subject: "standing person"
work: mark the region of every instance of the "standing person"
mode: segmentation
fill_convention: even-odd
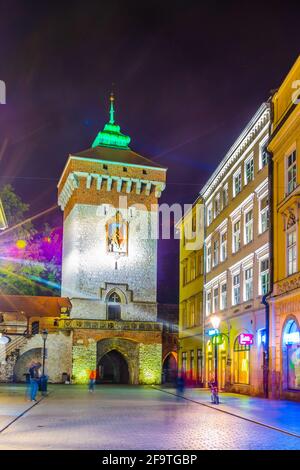
[[[30,381],[30,397],[31,401],[36,402],[36,395],[38,390],[39,378],[39,370],[41,366],[41,363],[37,362],[36,364],[34,361],[29,369]]]
[[[88,387],[90,392],[94,392],[95,387],[96,375],[96,370],[91,370],[89,376],[89,387]]]

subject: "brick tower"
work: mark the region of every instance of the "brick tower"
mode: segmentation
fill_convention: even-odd
[[[73,306],[70,320],[60,320],[60,329],[69,331],[73,338],[72,357],[72,372],[74,382],[86,382],[89,369],[96,369],[99,382],[126,383],[159,383],[161,378],[162,326],[157,320],[157,240],[155,236],[158,222],[157,203],[162,191],[165,187],[166,169],[131,150],[129,146],[130,138],[122,134],[114,118],[114,96],[110,95],[109,121],[97,135],[91,147],[87,150],[70,155],[58,184],[58,203],[64,213],[63,257],[62,270],[62,295],[70,298]]]

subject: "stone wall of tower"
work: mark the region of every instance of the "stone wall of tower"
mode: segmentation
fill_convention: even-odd
[[[76,204],[64,222],[63,259],[62,286],[62,295],[70,297],[72,302],[72,318],[106,319],[107,298],[112,290],[117,290],[122,300],[121,309],[121,316],[124,320],[147,321],[155,321],[157,316],[156,305],[157,260],[157,240],[151,237],[151,222],[154,229],[157,225],[157,213],[144,211],[137,208],[132,212],[120,209],[123,219],[128,221],[128,254],[117,258],[112,254],[107,252],[106,239],[106,224],[116,210],[103,205]],[[107,202],[111,194],[107,192]]]

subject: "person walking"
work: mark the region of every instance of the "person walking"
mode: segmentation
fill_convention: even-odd
[[[29,369],[30,381],[30,398],[32,402],[37,402],[36,397],[38,389],[39,379],[39,370],[41,366],[41,363],[37,362],[36,364],[34,361]]]
[[[89,388],[88,386],[89,392],[94,392],[95,388],[96,374],[96,370],[91,370],[89,376]]]

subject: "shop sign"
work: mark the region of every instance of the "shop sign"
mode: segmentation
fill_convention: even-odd
[[[209,336],[214,336],[219,334],[220,333],[219,329],[215,328],[211,329],[209,329],[207,333]]]
[[[253,343],[253,334],[243,333],[242,332],[239,336],[239,344],[242,345],[252,345]]]

